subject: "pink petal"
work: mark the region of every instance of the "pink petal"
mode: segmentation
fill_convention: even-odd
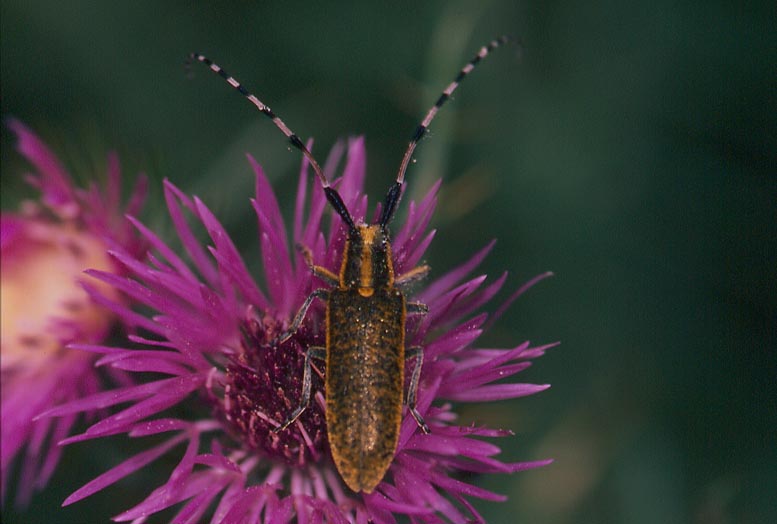
[[[418,296],[419,300],[428,303],[448,289],[455,285],[476,268],[494,247],[496,241],[492,240],[483,248],[472,256],[468,261],[452,270],[436,280],[424,289]]]
[[[130,474],[142,468],[159,457],[184,440],[185,435],[180,435],[148,450],[140,453],[125,461],[99,476],[82,487],[72,494],[63,502],[62,507],[67,506],[91,495],[120,480]]]
[[[40,172],[40,178],[34,177],[35,184],[43,193],[43,200],[45,204],[56,210],[65,218],[74,218],[79,210],[75,195],[72,189],[73,185],[70,177],[55,154],[28,128],[18,120],[10,119],[7,126],[16,133],[18,137],[17,150]]]
[[[522,397],[534,394],[549,388],[549,384],[542,385],[526,384],[499,384],[483,386],[463,391],[454,391],[447,394],[445,397],[451,400],[471,402],[483,402]]]

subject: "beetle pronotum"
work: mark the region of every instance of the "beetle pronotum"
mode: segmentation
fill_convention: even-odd
[[[416,407],[416,398],[424,354],[420,347],[405,348],[405,322],[407,314],[423,314],[428,310],[424,304],[406,301],[402,287],[426,276],[430,267],[423,265],[397,276],[394,272],[388,226],[400,201],[405,174],[414,150],[437,113],[464,79],[491,51],[510,40],[501,36],[480,49],[476,56],[465,65],[428,111],[413,135],[402,158],[395,182],[387,192],[379,219],[373,225],[355,221],[337,191],[331,187],[319,164],[305,145],[272,110],[210,59],[198,53],[192,53],[189,58],[203,63],[224,79],[265,114],[309,161],[333,210],[341,217],[348,229],[339,275],[315,264],[310,251],[302,247],[304,259],[315,275],[329,284],[330,288],[318,288],[308,296],[286,330],[275,343],[281,344],[292,336],[301,324],[312,302],[316,299],[326,301],[326,347],[309,347],[305,356],[301,403],[275,431],[282,431],[297,420],[309,403],[311,392],[311,357],[326,360],[325,395],[327,434],[334,463],[346,484],[354,491],[372,492],[381,481],[389,467],[396,451],[402,417],[405,359],[415,359],[406,401],[409,411],[423,432],[428,433],[429,429]]]

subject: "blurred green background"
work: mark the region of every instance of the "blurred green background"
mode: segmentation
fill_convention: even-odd
[[[217,7],[192,7],[189,2],[70,2],[5,0],[0,4],[2,117],[16,116],[41,134],[84,180],[102,170],[105,149],[118,149],[126,174],[144,170],[156,181],[166,176],[188,192],[200,194],[234,234],[249,259],[255,254],[253,217],[246,199],[253,184],[244,154],[248,150],[263,164],[290,210],[300,157],[270,124],[202,66],[187,80],[182,62],[190,50],[205,52],[258,94],[301,136],[314,136],[319,157],[341,136],[366,135],[370,189],[382,195],[422,114],[478,47],[503,32],[521,37],[526,49],[522,60],[500,50],[469,78],[433,125],[407,176],[416,195],[442,175],[446,183],[435,225],[441,230],[427,260],[438,274],[493,238],[500,240],[482,269],[494,276],[508,268],[512,288],[546,269],[557,273],[516,302],[483,342],[504,347],[526,340],[561,343],[519,379],[554,386],[538,396],[471,409],[463,416],[514,430],[517,436],[499,441],[505,460],[557,459],[543,470],[477,480],[481,485],[510,495],[509,503],[475,502],[490,523],[777,523],[777,343],[777,36],[775,3],[693,2],[413,2],[336,4],[220,2]],[[70,491],[117,461],[122,438],[103,448],[79,444],[68,449],[51,487],[25,512],[3,508],[3,523],[100,522],[142,499],[154,477],[139,475],[70,508],[57,508]],[[26,166],[13,151],[13,136],[2,129],[2,206],[8,210],[30,191],[19,180]],[[147,221],[169,234],[158,185]]]

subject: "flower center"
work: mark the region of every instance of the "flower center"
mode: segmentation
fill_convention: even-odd
[[[105,335],[113,320],[113,313],[92,302],[80,283],[86,281],[108,297],[117,298],[116,290],[82,273],[87,268],[109,270],[112,266],[105,251],[105,245],[94,236],[67,226],[31,221],[24,224],[22,232],[7,245],[3,245],[0,284],[2,288],[1,301],[3,369],[18,365],[29,367],[44,365],[51,359],[58,356],[63,344],[75,341],[84,342],[95,341]]]
[[[303,383],[305,353],[309,347],[324,345],[324,335],[302,326],[289,340],[280,345],[272,342],[279,332],[279,327],[274,319],[249,319],[244,324],[242,350],[227,366],[225,373],[224,400],[220,407],[222,414],[232,432],[240,441],[270,457],[290,465],[302,467],[310,461],[317,462],[328,455],[325,416],[323,408],[323,361],[312,360],[310,403],[296,421],[280,432],[276,429],[287,420],[301,403]]]

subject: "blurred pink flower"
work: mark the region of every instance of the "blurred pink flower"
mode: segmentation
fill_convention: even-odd
[[[76,188],[58,159],[40,139],[20,122],[13,120],[8,124],[18,137],[17,149],[37,170],[26,179],[41,192],[40,201],[25,201],[18,213],[1,213],[0,220],[2,326],[0,353],[2,392],[0,436],[2,448],[2,496],[4,501],[17,457],[24,455],[19,468],[16,500],[21,505],[27,504],[35,490],[43,488],[53,472],[60,456],[58,441],[65,437],[76,420],[76,415],[55,419],[33,420],[37,415],[53,406],[99,391],[99,382],[93,366],[96,356],[85,352],[66,349],[71,342],[92,343],[104,340],[118,318],[112,311],[90,298],[90,293],[99,293],[112,301],[121,302],[120,292],[82,272],[90,267],[113,272],[117,267],[107,254],[108,246],[118,246],[140,257],[142,241],[126,221],[121,210],[119,165],[116,155],[108,155],[107,186],[101,191],[95,185],[85,190]],[[135,214],[140,210],[145,194],[145,179],[140,179],[126,211]]]

